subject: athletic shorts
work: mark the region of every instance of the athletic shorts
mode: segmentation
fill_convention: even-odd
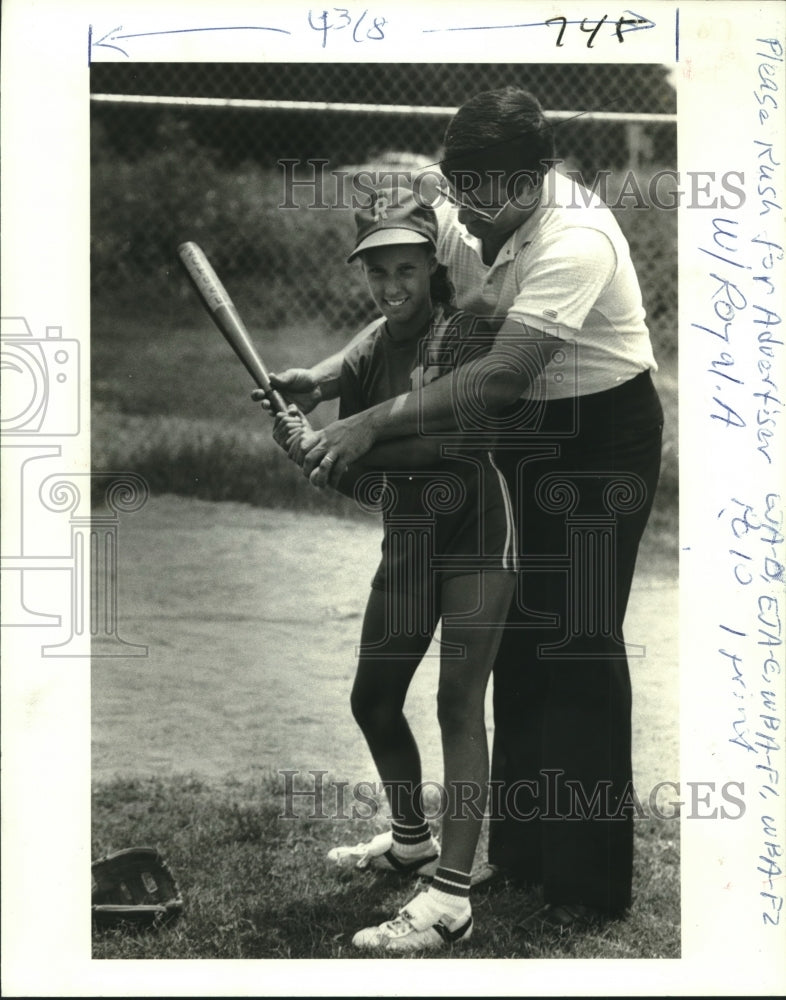
[[[515,572],[518,549],[511,501],[505,478],[495,464],[491,452],[483,451],[443,461],[438,468],[398,473],[386,473],[380,503],[383,508],[384,534],[382,544],[382,558],[371,584],[374,589],[403,593],[429,588],[443,579],[488,570]]]

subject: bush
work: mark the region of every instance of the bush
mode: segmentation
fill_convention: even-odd
[[[658,362],[674,361],[678,352],[677,333],[678,282],[677,263],[677,211],[651,207],[643,208],[635,207],[635,200],[623,199],[623,206],[612,210],[628,242],[641,287],[654,351]],[[655,169],[636,172],[636,180],[642,192],[646,192]],[[614,176],[609,187],[609,201],[613,205],[618,199],[621,178]]]
[[[112,307],[131,306],[142,297],[153,303],[174,297],[182,301],[193,296],[177,258],[177,247],[186,240],[199,243],[232,296],[238,288],[263,322],[276,325],[301,317],[313,317],[335,328],[360,327],[374,312],[360,270],[345,263],[355,237],[351,211],[343,209],[281,209],[284,193],[281,173],[247,162],[232,169],[224,169],[189,135],[183,122],[165,116],[159,127],[158,141],[150,151],[135,160],[118,159],[109,153],[98,126],[92,142],[92,288],[98,303],[111,301]]]

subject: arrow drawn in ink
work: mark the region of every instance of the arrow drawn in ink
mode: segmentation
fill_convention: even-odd
[[[628,32],[645,30],[653,28],[657,25],[646,17],[626,9],[623,15],[615,22],[608,22],[621,42],[621,35]],[[522,29],[549,26],[549,21],[523,23],[443,27],[428,29],[422,29],[422,33],[477,31]],[[581,25],[586,22],[587,18],[580,20],[564,20],[564,26],[571,25]],[[633,20],[629,20],[623,16],[630,15]],[[555,18],[551,20],[562,20],[562,18]],[[622,25],[629,25],[623,29]]]
[[[90,24],[88,32],[88,66],[92,60],[92,52],[94,48],[105,48],[117,50],[129,59],[129,53],[119,46],[108,43],[107,38],[114,42],[123,40],[166,35],[203,32],[228,31],[268,31],[290,35],[293,33],[286,29],[264,26],[224,26],[197,28],[175,29],[160,31],[142,32],[126,34],[116,34],[122,30],[123,26],[119,25],[108,32],[97,41],[93,41],[93,26]]]
[[[106,43],[105,40],[111,36],[113,41],[115,40],[114,32],[121,31],[123,26],[119,25],[108,32],[97,41],[93,41],[93,28],[90,24],[88,34],[88,64],[90,64],[93,48],[109,48],[120,52],[128,58],[128,53],[123,49],[118,46]]]
[[[185,29],[173,29],[161,31],[145,32],[116,36],[121,40],[126,39],[147,37],[176,34],[217,31],[269,31],[291,35],[291,31],[284,29],[266,26],[221,26],[219,27],[189,28]]]
[[[619,33],[623,34],[635,31],[647,30],[656,27],[655,23],[650,20],[646,17],[630,10],[625,10],[624,13],[637,20],[632,24],[626,20],[622,23],[631,25],[624,28],[620,27]]]

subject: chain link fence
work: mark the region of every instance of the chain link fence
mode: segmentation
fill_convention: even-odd
[[[176,263],[176,247],[185,240],[199,241],[232,293],[239,292],[256,325],[269,329],[303,322],[350,334],[374,313],[358,270],[343,263],[353,241],[352,213],[344,207],[336,178],[362,168],[415,169],[439,161],[443,131],[454,109],[477,92],[510,84],[533,91],[554,120],[558,156],[590,182],[598,171],[610,171],[606,193],[631,244],[657,349],[662,358],[676,351],[676,213],[641,204],[653,174],[676,167],[676,98],[667,67],[659,65],[393,64],[97,64],[91,68],[92,264],[94,303],[141,302],[142,298],[159,308],[163,297],[187,310],[191,295]],[[293,178],[322,184],[287,186]]]

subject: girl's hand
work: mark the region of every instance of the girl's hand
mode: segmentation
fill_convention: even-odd
[[[274,418],[273,437],[277,444],[286,451],[290,459],[301,465],[303,456],[302,445],[303,440],[309,440],[313,433],[310,424],[294,404],[290,404],[286,412],[276,414]]]
[[[285,371],[279,375],[270,373],[270,382],[272,387],[280,392],[288,402],[295,403],[303,413],[307,413],[314,409],[322,399],[322,395],[320,385],[309,369],[299,368],[293,368]],[[256,389],[250,394],[253,400],[262,404],[262,408],[270,412],[270,403],[266,398],[264,390]]]

